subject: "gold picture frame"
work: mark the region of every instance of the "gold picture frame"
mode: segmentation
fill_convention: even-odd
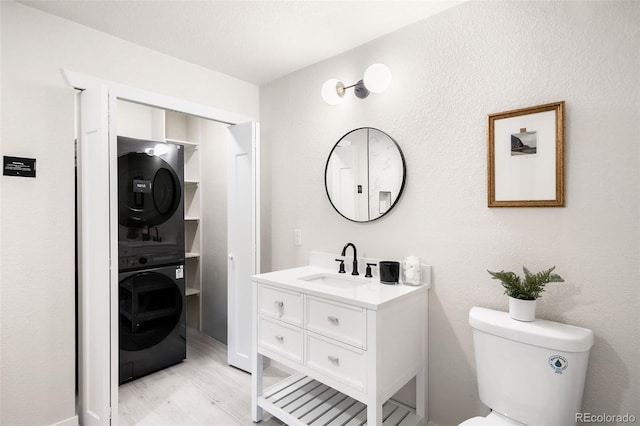
[[[564,113],[565,101],[541,105],[488,115],[488,207],[564,207]]]

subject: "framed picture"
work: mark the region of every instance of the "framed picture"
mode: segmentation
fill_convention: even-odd
[[[488,115],[488,207],[564,207],[564,107],[565,101]]]

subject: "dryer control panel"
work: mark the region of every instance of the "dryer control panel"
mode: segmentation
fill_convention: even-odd
[[[170,252],[170,253],[123,256],[119,257],[119,270],[122,271],[139,269],[153,267],[151,266],[167,265],[175,263],[180,263],[184,262],[184,252]]]

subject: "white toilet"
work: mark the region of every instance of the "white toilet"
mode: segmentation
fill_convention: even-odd
[[[493,411],[486,417],[474,417],[463,422],[460,426],[487,425],[563,426],[576,424],[576,413],[580,413],[590,349],[594,341],[593,331],[587,329],[540,319],[530,322],[523,322],[512,319],[508,313],[473,306],[469,314],[469,322],[473,330],[479,399]]]

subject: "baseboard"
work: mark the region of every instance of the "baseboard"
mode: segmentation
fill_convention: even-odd
[[[62,421],[53,424],[50,426],[79,426],[79,420],[77,415]]]

